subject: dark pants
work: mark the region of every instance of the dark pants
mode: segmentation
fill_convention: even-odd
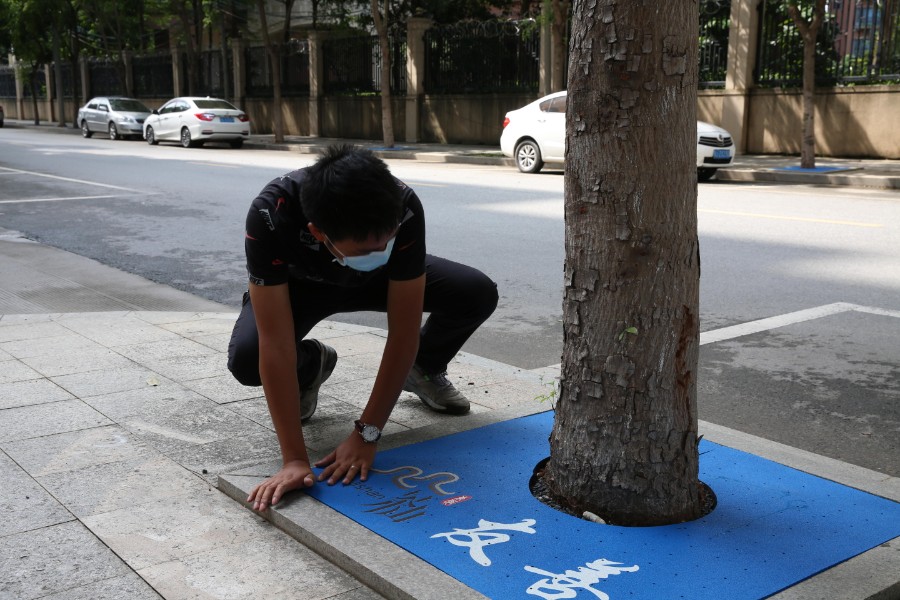
[[[484,274],[473,268],[428,254],[426,258],[426,281],[424,297],[424,311],[430,314],[421,330],[416,364],[428,374],[444,372],[448,364],[475,330],[491,315],[497,305],[498,295],[496,284]],[[386,311],[388,278],[382,275],[361,287],[348,288],[301,280],[290,280],[289,287],[298,355],[298,378],[301,388],[309,384],[318,373],[320,357],[316,345],[303,339],[317,323],[336,313],[363,311]],[[228,367],[238,381],[247,386],[261,386],[259,371],[258,334],[249,294],[245,293],[242,309],[234,328],[228,350]]]

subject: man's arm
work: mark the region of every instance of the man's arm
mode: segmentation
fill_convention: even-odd
[[[359,420],[383,429],[386,424],[417,354],[424,301],[425,274],[415,279],[403,281],[390,281],[388,287],[387,307],[388,335],[379,369],[369,400]],[[364,442],[356,430],[334,451],[315,465],[320,466],[329,465],[319,476],[320,481],[327,479],[329,484],[334,484],[342,478],[345,484],[349,484],[358,473],[363,481],[367,479],[369,469],[375,458],[376,445]]]
[[[261,286],[251,283],[249,289],[259,336],[259,370],[270,413],[280,445],[283,459],[283,466],[277,474],[256,486],[249,495],[248,502],[254,502],[254,509],[263,510],[269,505],[277,503],[284,493],[292,489],[311,486],[314,482],[303,437],[300,414],[300,393],[297,375],[297,355],[288,285]]]

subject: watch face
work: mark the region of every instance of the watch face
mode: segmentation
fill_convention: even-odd
[[[381,436],[381,430],[377,427],[373,425],[361,423],[360,421],[356,421],[357,430],[358,430],[363,440],[368,443],[373,443],[379,440]]]

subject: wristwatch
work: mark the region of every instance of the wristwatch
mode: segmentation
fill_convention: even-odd
[[[373,425],[364,423],[360,420],[356,420],[355,423],[356,428],[365,443],[374,443],[378,441],[382,434],[381,429]]]

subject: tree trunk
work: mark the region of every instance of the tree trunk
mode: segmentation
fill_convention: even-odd
[[[801,15],[796,2],[792,1],[788,3],[788,11],[799,31],[803,40],[802,104],[803,108],[802,124],[801,167],[810,169],[815,168],[815,148],[816,144],[815,129],[815,57],[817,34],[824,17],[825,5],[825,0],[816,0],[814,12],[810,21],[806,21]]]
[[[385,147],[392,148],[395,144],[393,124],[391,93],[390,85],[391,81],[391,65],[390,48],[387,28],[388,16],[387,5],[383,16],[380,10],[378,0],[370,0],[372,14],[378,36],[381,55],[381,97],[383,141]]]
[[[64,104],[65,92],[63,84],[62,63],[60,49],[60,40],[59,25],[54,22],[53,29],[53,54],[54,74],[55,82],[53,88],[56,94],[56,106],[58,127],[66,128],[66,121],[64,109]]]
[[[42,65],[32,65],[29,80],[31,91],[32,100],[34,115],[34,125],[40,125],[40,119],[38,109],[38,102],[37,95],[38,91],[37,82],[37,70]]]
[[[272,77],[273,89],[273,97],[272,110],[274,134],[274,143],[284,143],[284,128],[282,112],[282,101],[280,53],[277,46],[272,43],[268,28],[267,18],[265,10],[266,0],[257,0],[257,4],[260,16],[260,21],[264,42],[269,60]]]
[[[701,516],[703,495],[698,477],[696,378],[699,343],[699,251],[696,217],[696,127],[698,7],[691,2],[623,3],[612,0],[575,1],[568,83],[565,191],[566,250],[564,307],[564,346],[560,390],[545,481],[558,500],[578,511],[590,511],[618,525],[654,525],[681,522]]]

